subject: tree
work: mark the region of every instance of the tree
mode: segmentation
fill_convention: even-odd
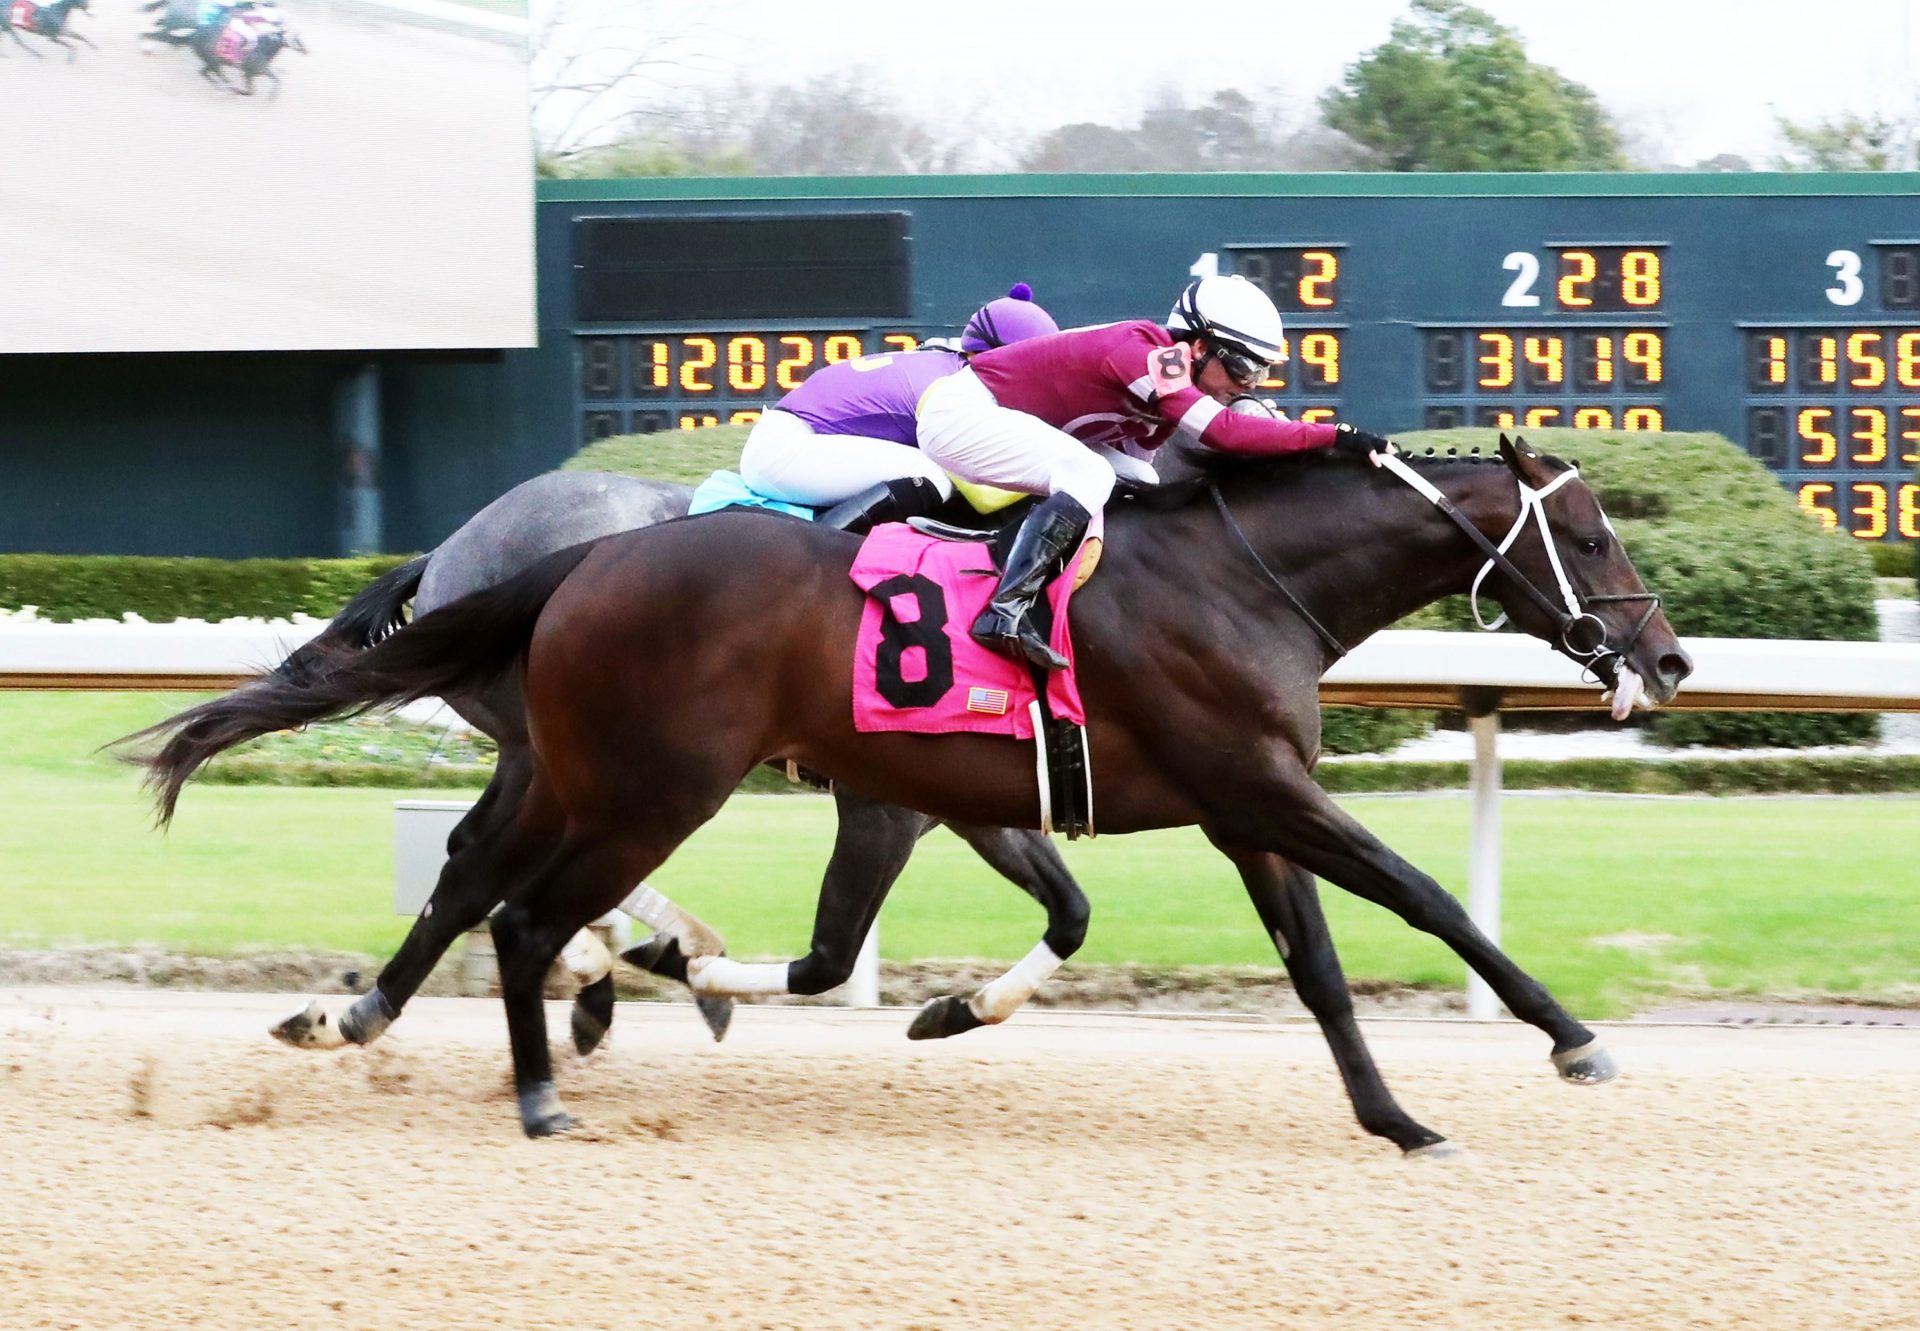
[[[603,150],[624,125],[624,138],[634,138],[635,100],[644,98],[656,103],[693,69],[709,62],[699,53],[704,30],[698,20],[684,17],[685,9],[655,0],[643,0],[620,11],[623,21],[611,21],[604,10],[581,0],[553,0],[540,11],[531,39],[530,80],[539,172],[549,175],[576,174],[576,158]]]
[[[1078,122],[1057,127],[1043,135],[1018,162],[1020,171],[1062,173],[1089,172],[1140,172],[1152,169],[1150,158],[1134,132],[1091,122]]]
[[[1518,34],[1463,0],[1413,0],[1409,15],[1395,22],[1389,40],[1347,68],[1342,84],[1323,95],[1320,106],[1326,123],[1371,153],[1374,166],[1397,171],[1470,171],[1614,170],[1622,166],[1618,133],[1591,90],[1529,60]]]
[[[1845,115],[1832,120],[1800,124],[1775,116],[1778,129],[1790,151],[1775,161],[1779,169],[1791,171],[1884,171],[1902,169],[1908,157],[1907,146],[1912,129],[1903,123],[1878,116]]]
[[[1190,105],[1171,89],[1159,92],[1132,130],[1083,121],[1058,127],[1041,136],[1020,159],[1017,169],[1036,172],[1173,172],[1266,171],[1332,169],[1351,163],[1351,147],[1319,125],[1288,134],[1276,102],[1261,103],[1235,89],[1224,89],[1200,105]]]
[[[964,168],[967,150],[935,128],[916,119],[891,100],[873,91],[877,82],[856,70],[799,85],[773,88],[745,128],[745,151],[760,173],[776,175],[813,175],[912,174],[953,172]]]

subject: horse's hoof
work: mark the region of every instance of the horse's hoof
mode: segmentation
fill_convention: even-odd
[[[979,1028],[985,1024],[962,999],[949,995],[930,999],[921,1009],[910,1026],[907,1035],[910,1040],[924,1040],[945,1038]]]
[[[574,1047],[581,1056],[589,1055],[602,1043],[609,1031],[609,1027],[576,1004],[572,1010],[570,1029]]]
[[[270,1028],[270,1035],[291,1047],[307,1049],[334,1049],[345,1045],[345,1040],[318,1000],[313,1000],[300,1010]]]
[[[656,933],[620,953],[622,960],[639,969],[684,983],[688,982],[687,959],[675,938],[665,933]]]
[[[1552,1062],[1562,1079],[1575,1084],[1596,1085],[1612,1080],[1619,1074],[1619,1068],[1612,1056],[1595,1040],[1585,1045],[1550,1055]]]
[[[519,1093],[517,1098],[524,1131],[529,1138],[547,1137],[567,1132],[576,1126],[576,1122],[562,1107],[552,1082],[542,1082]]]
[[[1441,1140],[1407,1150],[1403,1154],[1404,1160],[1449,1161],[1465,1158],[1466,1154],[1465,1148],[1449,1140]]]
[[[716,1043],[723,1041],[729,1029],[734,1010],[734,999],[730,997],[710,995],[697,995],[694,1000],[696,1008],[708,1027]]]

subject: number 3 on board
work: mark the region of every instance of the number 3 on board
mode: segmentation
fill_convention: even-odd
[[[1862,265],[1860,255],[1853,250],[1837,249],[1826,256],[1825,263],[1834,269],[1835,284],[1825,289],[1825,293],[1830,302],[1837,306],[1853,306],[1860,301],[1864,288],[1860,276]]]

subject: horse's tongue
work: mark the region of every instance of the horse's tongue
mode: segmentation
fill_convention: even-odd
[[[1611,716],[1617,722],[1627,720],[1640,696],[1643,683],[1641,677],[1631,670],[1623,667],[1619,671],[1611,707]]]

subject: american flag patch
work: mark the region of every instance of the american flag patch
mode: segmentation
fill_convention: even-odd
[[[1004,715],[1009,710],[1010,698],[1008,690],[980,687],[969,687],[966,705],[967,711],[995,715]]]

